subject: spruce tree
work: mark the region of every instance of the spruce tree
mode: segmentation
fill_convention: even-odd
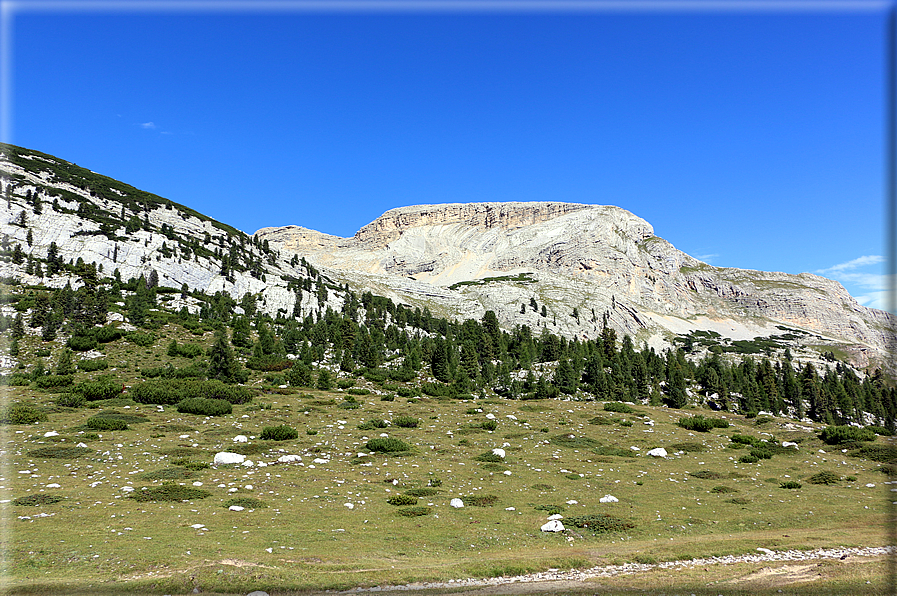
[[[216,332],[215,340],[209,351],[208,377],[211,379],[217,379],[227,383],[233,383],[237,381],[240,374],[240,364],[236,359],[228,341],[226,329],[222,326]]]
[[[60,354],[56,367],[55,374],[60,375],[69,375],[75,373],[75,367],[72,358],[72,351],[66,347]]]

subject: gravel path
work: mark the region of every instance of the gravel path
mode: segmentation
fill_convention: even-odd
[[[540,582],[578,582],[588,579],[638,573],[655,569],[671,569],[713,565],[727,565],[739,563],[751,563],[808,561],[824,559],[844,559],[850,557],[873,557],[897,554],[897,546],[880,547],[819,549],[810,551],[791,550],[785,551],[774,551],[767,549],[759,549],[757,554],[705,558],[649,564],[632,563],[621,565],[597,566],[589,569],[564,571],[557,570],[517,576],[479,579],[472,578],[453,580],[446,582],[432,582],[379,586],[368,588],[358,588],[336,593],[351,594],[370,592],[380,592],[494,586]]]

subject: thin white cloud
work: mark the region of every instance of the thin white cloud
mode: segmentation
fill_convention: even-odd
[[[841,273],[834,276],[838,281],[850,283],[865,288],[876,290],[882,290],[886,289],[887,281],[887,276],[882,274],[866,273]]]
[[[884,257],[880,255],[866,255],[846,262],[838,264],[828,268],[817,270],[816,273],[823,274],[835,274],[865,266],[874,265],[884,262]]]
[[[156,127],[155,123],[151,121],[140,124],[140,127],[144,129],[155,129]]]
[[[710,263],[712,259],[719,257],[719,254],[713,254],[697,255],[694,257],[701,261],[705,262]]]

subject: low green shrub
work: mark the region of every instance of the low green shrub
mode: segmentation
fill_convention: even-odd
[[[364,421],[356,427],[360,430],[366,430],[379,429],[386,428],[388,425],[386,421],[381,419],[371,419],[373,420]]]
[[[497,503],[500,499],[495,495],[488,494],[486,495],[473,495],[462,497],[462,500],[465,505],[480,507],[488,507]]]
[[[244,455],[254,455],[265,452],[269,449],[269,446],[255,443],[245,443],[241,444],[238,444],[228,447],[228,451]]]
[[[368,369],[364,370],[363,374],[364,378],[372,382],[377,383],[381,383],[388,378],[388,371],[381,369]]]
[[[792,481],[785,481],[780,483],[779,487],[783,489],[798,489],[802,488],[802,484],[800,482]]]
[[[417,428],[419,424],[419,420],[415,417],[407,416],[397,416],[392,419],[392,424],[395,426],[405,428]]]
[[[203,490],[171,483],[167,483],[157,487],[145,487],[141,490],[132,492],[127,497],[139,502],[161,501],[168,502],[178,502],[205,498],[212,495],[210,492]]]
[[[411,397],[419,396],[421,392],[419,389],[411,387],[398,387],[396,390],[399,396],[404,398]]]
[[[748,445],[753,446],[761,443],[759,439],[752,436],[737,434],[738,433],[731,435],[730,440],[734,443],[744,445]]]
[[[83,395],[72,393],[66,393],[57,397],[55,401],[58,406],[63,407],[79,408],[85,405],[86,401]]]
[[[144,480],[182,480],[196,477],[197,475],[194,471],[181,467],[176,467],[172,468],[166,468],[142,473],[138,477]]]
[[[179,357],[194,358],[203,355],[204,351],[203,347],[198,344],[178,344],[176,340],[172,340],[168,347],[167,354],[172,357],[181,356]]]
[[[874,441],[876,436],[875,432],[867,428],[861,428],[844,425],[839,426],[828,426],[821,432],[819,436],[822,441],[830,445],[866,441]]]
[[[121,381],[109,376],[104,376],[91,380],[86,380],[79,383],[73,387],[72,392],[82,395],[88,401],[95,401],[99,400],[112,399],[122,394],[124,386]]]
[[[137,403],[168,405],[174,405],[185,399],[192,398],[223,399],[233,404],[241,404],[250,402],[255,395],[254,391],[246,387],[229,385],[217,380],[161,379],[137,384],[129,390],[129,394]]]
[[[106,359],[86,359],[78,362],[78,369],[84,372],[93,372],[106,369],[110,366]]]
[[[620,532],[634,528],[636,524],[607,514],[590,514],[581,516],[567,517],[563,520],[566,526],[574,526],[578,528],[587,529],[595,533]]]
[[[490,451],[489,451],[473,458],[477,461],[484,462],[490,462],[497,463],[502,462],[505,460],[498,455]]]
[[[232,506],[239,506],[248,509],[259,509],[268,507],[268,505],[263,501],[257,498],[251,497],[236,497],[228,500],[223,503],[223,507],[228,508]]]
[[[188,470],[192,470],[197,471],[207,469],[211,467],[209,463],[205,462],[192,460],[185,458],[179,458],[171,461],[172,465],[184,467]]]
[[[58,446],[42,447],[28,452],[29,457],[37,459],[75,459],[95,452],[94,450],[83,447],[56,445]]]
[[[721,485],[720,486],[716,486],[709,490],[712,493],[719,494],[723,494],[739,492],[737,490],[727,486]]]
[[[893,445],[878,443],[873,443],[864,445],[858,449],[850,452],[848,455],[855,457],[859,457],[882,463],[897,463],[897,445]]]
[[[32,405],[28,404],[15,403],[0,410],[0,423],[9,424],[32,424],[38,422],[46,421],[48,417],[46,412]]]
[[[232,413],[232,406],[230,402],[222,399],[189,398],[177,403],[177,411],[181,413],[186,413],[204,416],[217,416],[228,415]]]
[[[548,515],[553,515],[562,513],[565,509],[563,506],[547,504],[539,504],[534,506],[533,505],[533,509],[539,511],[544,511]]]
[[[72,335],[67,341],[65,345],[75,351],[84,352],[97,348],[98,343],[93,334],[88,335]]]
[[[676,443],[669,446],[671,450],[678,451],[683,451],[689,453],[697,453],[707,451],[707,446],[701,443],[695,442],[683,442],[679,443]]]
[[[813,484],[829,485],[836,484],[840,481],[840,476],[830,471],[821,471],[808,478],[808,481]]]
[[[12,501],[13,504],[19,506],[38,506],[55,504],[64,500],[64,497],[48,494],[35,494],[17,498]]]
[[[339,405],[340,408],[350,410],[359,409],[363,403],[357,401],[355,397],[349,394]]]
[[[497,429],[498,423],[496,420],[486,420],[479,426],[485,430],[490,431],[494,431]]]
[[[126,334],[125,336],[126,340],[141,347],[148,347],[153,345],[156,340],[155,334],[135,331]]]
[[[402,516],[409,517],[416,517],[428,515],[431,511],[431,508],[426,506],[416,506],[410,507],[401,508],[397,510],[397,514]]]
[[[556,489],[552,485],[541,483],[532,486],[531,488],[535,490],[546,492],[554,491]]]
[[[740,457],[738,461],[741,463],[745,463],[750,464],[759,462],[760,458],[753,455],[745,455]]]
[[[398,506],[416,505],[418,501],[418,497],[412,495],[405,493],[407,494],[398,494],[391,497],[387,499],[387,503],[391,505]]]
[[[11,375],[4,375],[0,376],[0,385],[11,386],[27,386],[31,384],[32,380],[31,375],[22,373],[14,373]]]
[[[764,446],[750,448],[749,455],[757,458],[758,459],[771,459],[773,456],[773,451],[769,449]]]
[[[708,470],[705,470],[697,472],[690,472],[689,475],[696,478],[705,479],[719,479],[723,478],[723,474],[714,471]]]
[[[427,487],[422,488],[416,488],[405,491],[405,494],[410,495],[414,497],[424,497],[437,495],[439,491],[435,488]]]
[[[103,410],[91,417],[96,418],[113,419],[122,421],[129,424],[136,424],[148,422],[149,418],[145,415],[135,413],[135,414],[119,412],[114,410]]]
[[[346,392],[351,395],[363,396],[371,394],[370,390],[362,388],[349,388]]]
[[[677,425],[687,430],[698,432],[708,432],[715,428],[729,428],[729,421],[715,418],[707,418],[701,415],[696,415],[691,417],[678,419]]]
[[[86,426],[92,430],[105,431],[129,430],[129,426],[127,422],[119,419],[93,416],[93,417],[87,419]]]
[[[380,401],[389,402],[391,402],[395,400],[395,395],[393,394],[388,394],[381,396]]]
[[[387,453],[392,453],[408,451],[411,449],[410,445],[399,439],[388,437],[378,437],[370,440],[364,445],[368,451]]]
[[[37,377],[34,382],[36,387],[40,389],[57,389],[71,386],[74,381],[74,376],[69,374],[64,375],[42,375]]]
[[[635,410],[628,405],[622,402],[609,402],[604,404],[603,409],[606,411],[620,413],[630,414],[634,414]]]
[[[94,336],[99,343],[108,343],[119,339],[124,336],[121,331],[114,327],[107,327],[109,326],[95,329]]]
[[[281,441],[297,439],[299,435],[297,430],[287,425],[281,425],[274,427],[264,427],[260,435],[260,439],[264,440]]]
[[[870,425],[865,427],[878,435],[885,436],[893,436],[893,433],[891,431],[884,427],[876,425]]]

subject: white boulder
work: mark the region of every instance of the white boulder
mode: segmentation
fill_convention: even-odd
[[[47,438],[52,437],[58,436],[60,434],[56,431],[49,431],[45,433],[44,434],[43,436]]]
[[[278,458],[277,462],[284,463],[301,462],[302,460],[301,456],[292,454],[288,455],[284,455]]]
[[[559,532],[564,531],[565,527],[559,520],[552,520],[541,526],[541,532]]]
[[[560,520],[563,519],[563,515],[559,514],[553,514],[546,518],[550,521]]]
[[[234,511],[243,511],[245,508],[241,506],[235,505],[231,505],[229,508],[229,510]]]
[[[244,435],[237,435],[231,440],[236,443],[247,443],[248,441],[248,437]]]
[[[663,447],[659,447],[651,450],[647,452],[647,455],[655,457],[667,457],[668,453]]]
[[[599,500],[600,503],[606,503],[617,502],[620,500],[619,499],[612,495],[609,495],[609,494],[602,497]]]
[[[492,454],[496,455],[503,459],[506,457],[506,453],[504,449],[500,448],[493,448],[491,452],[492,452]]]
[[[241,464],[245,461],[246,457],[245,455],[228,452],[219,452],[215,454],[213,461],[213,465]]]
[[[452,498],[450,502],[450,506],[454,508],[463,508],[464,506],[463,501],[459,498]]]

